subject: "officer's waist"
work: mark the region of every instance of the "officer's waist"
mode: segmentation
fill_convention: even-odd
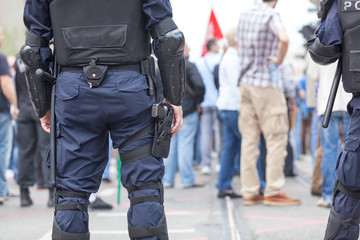
[[[141,64],[139,63],[135,64],[131,64],[117,65],[108,65],[108,67],[107,71],[134,71],[140,73],[141,73]],[[60,66],[60,72],[83,72],[83,67],[81,66]]]

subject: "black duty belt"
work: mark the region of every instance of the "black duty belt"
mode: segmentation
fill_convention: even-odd
[[[141,73],[141,64],[139,63],[135,64],[131,64],[119,65],[108,65],[107,71],[134,71],[140,73]],[[83,67],[81,66],[60,66],[60,72],[83,72]]]

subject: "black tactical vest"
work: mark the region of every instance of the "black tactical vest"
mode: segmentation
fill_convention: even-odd
[[[342,66],[343,86],[345,91],[351,93],[360,93],[360,0],[338,0],[338,15],[342,28],[343,33],[342,56]]]
[[[149,56],[151,52],[150,41],[150,34],[145,28],[145,16],[142,10],[142,0],[52,0],[49,6],[50,10],[52,28],[54,37],[57,64],[71,66],[81,66],[88,65],[92,59],[96,59],[96,64],[114,65],[138,63]]]

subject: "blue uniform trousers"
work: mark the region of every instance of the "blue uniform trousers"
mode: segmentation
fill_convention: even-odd
[[[360,142],[360,97],[355,97],[348,103],[348,112],[350,116],[350,121],[347,138],[345,140],[344,148],[337,161],[336,168],[336,178],[345,188],[351,191],[360,191],[360,150],[359,146]],[[334,198],[334,210],[338,213],[342,220],[353,219],[360,219],[360,200],[349,196],[341,192],[337,191]],[[349,227],[342,227],[337,235],[334,239],[338,239],[357,240],[359,236],[359,225],[353,225]]]
[[[118,148],[126,139],[147,126],[153,121],[151,114],[151,107],[155,100],[154,96],[149,96],[147,92],[148,86],[145,76],[133,71],[125,71],[121,72],[108,72],[106,77],[98,88],[90,88],[82,73],[61,72],[56,83],[55,107],[56,119],[56,135],[57,139],[56,148],[57,159],[56,168],[56,188],[69,191],[90,193],[97,192],[101,182],[103,172],[108,161],[109,131],[114,148]],[[139,160],[123,164],[121,168],[121,177],[122,185],[127,188],[134,184],[159,183],[164,175],[163,161],[150,155]],[[165,213],[161,203],[146,201],[131,206],[128,211],[128,224],[134,227],[156,226]],[[88,233],[88,215],[86,211],[70,210],[57,210],[55,218],[62,231],[73,233]],[[120,154],[130,151],[153,141],[154,132],[152,131],[120,150]],[[139,196],[152,196],[160,198],[160,191],[156,189],[135,190],[129,194],[129,199]],[[84,205],[89,205],[88,199],[69,197],[60,197],[57,204],[76,203]],[[156,237],[148,237],[140,239],[153,240],[159,239]]]

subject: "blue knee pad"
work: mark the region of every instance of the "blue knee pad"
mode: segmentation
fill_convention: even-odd
[[[134,184],[130,186],[127,190],[128,190],[131,207],[130,208],[128,214],[132,216],[132,219],[128,219],[129,223],[128,230],[130,239],[134,239],[148,237],[156,237],[161,240],[168,240],[167,226],[166,222],[166,218],[164,213],[163,202],[164,202],[163,185],[160,181],[156,183],[138,184]],[[142,226],[141,218],[145,219],[153,224],[152,226]]]
[[[90,235],[88,227],[88,207],[89,203],[88,199],[90,195],[89,193],[81,192],[74,192],[63,190],[56,190],[55,199],[55,214],[53,223],[52,240],[90,240]]]
[[[358,239],[358,226],[360,223],[360,219],[356,219],[352,218],[343,219],[336,211],[334,205],[331,209],[329,216],[326,230],[324,240],[346,239],[342,236],[343,235],[351,235],[351,239],[350,236],[346,236],[347,240]],[[360,199],[360,191],[351,191],[343,186],[337,179],[334,186],[333,197],[333,205],[336,203],[335,199],[340,192],[343,196],[347,198],[352,197],[350,198]],[[354,233],[350,233],[351,227],[357,228],[355,232],[355,238]]]

